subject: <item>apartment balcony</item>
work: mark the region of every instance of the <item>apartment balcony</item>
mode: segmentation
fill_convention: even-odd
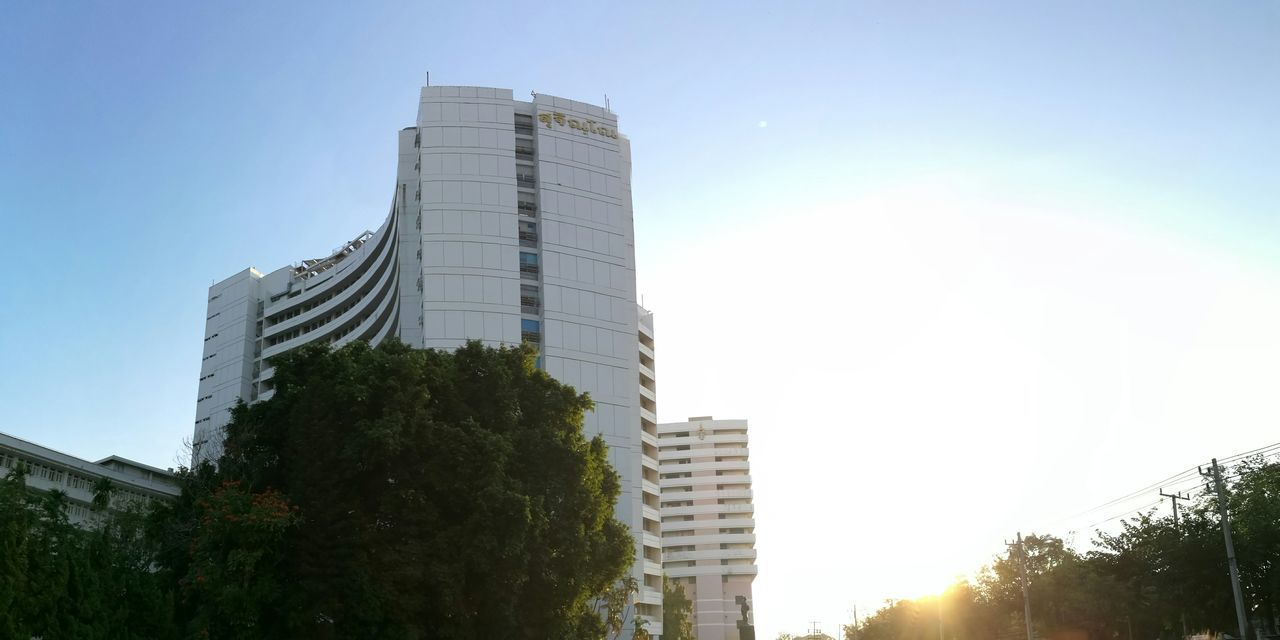
[[[718,549],[672,552],[663,553],[663,562],[733,559],[757,559],[757,551],[753,548],[740,548],[736,549]]]
[[[662,592],[645,587],[635,596],[638,603],[659,606],[662,604]],[[646,629],[653,632],[654,626],[653,623],[646,625]],[[659,619],[656,624],[661,625],[661,620]]]
[[[656,403],[656,396],[655,392],[643,386],[640,386],[640,395],[644,398],[646,398],[655,403]]]
[[[643,354],[652,359],[655,357],[653,349],[642,343],[639,343],[639,353]]]
[[[532,136],[534,132],[534,127],[530,124],[515,124],[514,127],[516,134],[524,136]]]
[[[743,564],[741,565],[709,565],[689,567],[669,567],[665,569],[667,577],[689,577],[707,575],[757,575],[759,569],[753,564]]]
[[[669,492],[660,495],[664,502],[679,501],[690,501],[716,499],[753,499],[753,493],[751,489],[712,489],[708,490],[681,492]]]
[[[745,529],[752,529],[756,526],[754,518],[738,518],[672,521],[663,522],[660,528],[663,533],[679,531],[690,531],[700,529],[738,528]]]
[[[530,248],[536,248],[538,244],[538,236],[537,232],[521,231],[518,234],[520,246]]]
[[[738,476],[714,476],[695,478],[660,478],[658,481],[658,486],[664,489],[670,488],[700,486],[713,482],[717,484],[751,484],[751,477],[748,473]],[[667,469],[663,468],[662,472],[667,474]]]
[[[532,159],[534,156],[534,149],[530,146],[517,144],[515,147],[515,154],[518,159]]]
[[[750,503],[739,503],[737,504],[715,504],[677,507],[664,507],[662,511],[663,515],[670,516],[721,514],[728,514],[749,515],[754,513],[754,505]]]
[[[757,541],[755,534],[743,533],[726,534],[714,533],[716,534],[676,536],[663,536],[662,541],[663,548],[693,545],[746,544],[753,544]]]
[[[540,333],[532,331],[522,331],[522,341],[532,344],[540,344]]]
[[[536,187],[536,181],[533,175],[523,174],[517,174],[516,178],[517,184],[520,187],[532,189]]]
[[[656,380],[656,375],[653,369],[643,364],[639,364],[639,370],[642,375],[647,377],[651,380]]]
[[[539,265],[533,264],[520,264],[520,270],[521,278],[531,280],[537,280],[540,272]]]
[[[661,522],[661,515],[658,509],[647,505],[642,505],[642,518],[657,522]]]
[[[641,456],[642,466],[651,469],[655,471],[659,471],[659,466],[658,462],[654,459],[648,456]]]
[[[642,567],[643,573],[649,575],[662,576],[662,566],[660,562],[651,561],[646,559],[647,560],[643,560]]]
[[[682,436],[676,437],[659,433],[659,437],[661,441],[661,445],[665,447],[669,446],[692,445],[697,444],[740,443],[745,445],[748,441],[746,434],[709,434],[702,438],[695,436]]]
[[[657,437],[645,431],[641,431],[641,441],[652,446],[657,447],[659,444]],[[643,416],[643,409],[642,414]]]
[[[647,420],[656,425],[657,423],[657,418],[655,413],[646,409],[642,407],[640,411],[640,414],[643,419]],[[655,436],[655,440],[658,438]]]
[[[687,472],[710,471],[749,470],[749,462],[746,460],[728,460],[724,461],[717,461],[695,462],[680,464],[662,464],[660,471],[665,474]]]
[[[660,487],[656,483],[646,480],[642,480],[642,491],[645,493],[660,496],[661,492]]]
[[[642,532],[641,537],[642,546],[651,548],[660,549],[661,547],[661,540],[659,536],[648,532]]]
[[[532,314],[538,314],[540,310],[540,301],[537,297],[527,296],[521,296],[521,309],[523,313]]]

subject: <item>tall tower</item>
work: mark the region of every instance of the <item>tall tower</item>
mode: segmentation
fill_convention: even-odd
[[[644,507],[644,469],[639,362],[629,141],[618,132],[616,116],[603,107],[536,93],[531,101],[514,100],[510,89],[454,86],[422,87],[416,126],[399,131],[395,188],[388,213],[376,231],[364,231],[324,258],[311,259],[264,274],[251,268],[211,286],[197,404],[194,444],[197,459],[217,457],[230,409],[238,399],[251,402],[269,399],[274,392],[269,358],[315,341],[339,346],[360,338],[375,343],[393,335],[416,347],[453,349],[474,338],[492,346],[532,343],[540,346],[539,366],[557,379],[591,395],[596,407],[585,419],[586,436],[602,435],[623,485],[616,516],[630,527],[637,542],[634,576],[642,588],[635,605],[657,635],[661,624],[660,566],[647,558],[645,529],[658,529],[656,509]]]
[[[698,640],[738,640],[742,601],[753,607],[751,586],[757,573],[754,529],[755,525],[748,455],[747,420],[714,420],[710,417],[694,417],[685,422],[658,425],[662,529],[663,569],[668,579],[681,583],[693,605],[693,625]]]

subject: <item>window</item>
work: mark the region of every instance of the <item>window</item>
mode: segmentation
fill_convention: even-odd
[[[521,309],[523,313],[537,314],[540,309],[540,293],[537,285],[521,285],[520,299],[521,301]]]
[[[532,253],[520,252],[520,268],[521,276],[527,279],[537,279],[539,272],[538,255]]]
[[[524,220],[520,220],[518,228],[518,234],[520,245],[525,247],[536,248],[538,239],[537,226],[535,222]]]
[[[540,343],[540,321],[531,319],[521,319],[522,340],[534,344]]]

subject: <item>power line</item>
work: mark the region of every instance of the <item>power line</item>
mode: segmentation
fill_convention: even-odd
[[[1199,472],[1201,465],[1197,465],[1140,489],[1120,497],[1054,522],[1053,524],[1076,519],[1140,497],[1144,494],[1188,480],[1195,480],[1192,486],[1200,484]],[[1280,448],[1280,443],[1275,443],[1224,458],[1218,463],[1230,462],[1254,455],[1263,454]]]

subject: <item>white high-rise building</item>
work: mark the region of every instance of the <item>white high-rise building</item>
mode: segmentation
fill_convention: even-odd
[[[376,231],[365,231],[326,257],[308,260],[267,273],[250,268],[210,287],[195,423],[195,452],[202,459],[216,456],[234,403],[264,400],[273,395],[271,357],[314,341],[339,346],[360,338],[375,343],[391,335],[422,348],[455,348],[472,338],[493,346],[532,342],[541,346],[540,366],[557,379],[591,395],[596,407],[586,418],[586,435],[601,434],[610,447],[610,460],[623,479],[616,517],[629,525],[637,542],[634,576],[642,586],[636,605],[651,632],[661,632],[661,577],[657,534],[657,509],[645,506],[645,470],[657,468],[642,438],[635,275],[629,141],[618,132],[616,116],[606,108],[536,93],[531,101],[514,101],[511,89],[431,86],[422,89],[416,126],[401,130],[395,187],[389,211]]]
[[[668,579],[682,584],[693,605],[693,626],[698,640],[739,640],[740,598],[751,604],[751,586],[757,573],[752,495],[746,420],[714,420],[710,417],[694,417],[685,422],[658,425],[663,569]],[[748,621],[754,625],[754,613],[748,612]]]

